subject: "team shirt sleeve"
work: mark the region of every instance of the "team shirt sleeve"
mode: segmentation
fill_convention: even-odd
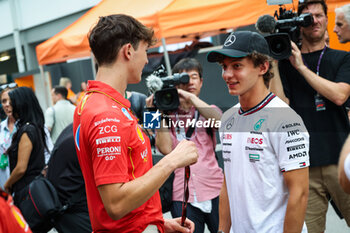
[[[96,186],[112,183],[123,183],[129,181],[128,170],[128,164],[130,153],[128,145],[131,131],[132,121],[125,120],[125,117],[117,112],[107,112],[101,113],[95,116],[94,121],[90,123],[92,125],[89,129],[89,144],[91,149],[92,163],[93,170],[95,177]]]
[[[299,116],[284,120],[279,124],[276,134],[276,138],[272,139],[274,149],[275,149],[281,171],[284,172],[298,169],[310,166],[309,165],[309,135],[307,131],[301,118]]]

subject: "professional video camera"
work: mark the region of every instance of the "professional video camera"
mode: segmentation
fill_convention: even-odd
[[[176,73],[170,76],[166,76],[167,74],[165,71],[163,64],[159,68],[146,78],[146,84],[150,93],[154,95],[153,103],[156,108],[160,110],[166,111],[170,111],[178,109],[179,104],[179,98],[177,90],[175,86],[179,84],[187,84],[189,81],[189,75],[186,73]]]
[[[300,45],[300,27],[307,27],[313,24],[313,17],[310,13],[302,14],[298,17],[297,13],[290,10],[286,10],[284,4],[288,4],[294,2],[291,0],[267,0],[267,5],[280,5],[279,11],[275,11],[274,17],[269,15],[264,15],[259,18],[256,24],[256,28],[262,33],[268,33],[272,35],[264,36],[269,45],[271,54],[272,57],[279,60],[288,58],[291,54],[291,45],[290,41],[292,41],[298,45]],[[276,22],[275,17],[277,20]]]

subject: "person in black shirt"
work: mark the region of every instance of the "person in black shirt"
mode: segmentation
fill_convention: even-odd
[[[16,121],[16,125],[17,131],[14,135],[11,144],[6,153],[8,154],[10,167],[10,176],[4,185],[5,190],[9,193],[14,193],[14,203],[21,209],[20,203],[27,197],[27,188],[33,179],[40,174],[45,165],[44,149],[47,149],[46,142],[46,138],[44,128],[44,115],[37,99],[32,89],[25,87],[20,87],[12,90],[8,93],[10,98],[12,109],[12,114]]]
[[[90,221],[87,204],[86,195],[83,176],[80,168],[74,144],[73,125],[71,122],[60,134],[54,146],[48,166],[47,177],[56,188],[60,201],[64,205],[70,202],[68,209],[64,212],[62,216],[55,218],[54,226],[59,233],[73,233],[77,232],[82,233],[86,232],[87,233],[92,231]]]
[[[332,198],[350,227],[350,196],[344,193],[338,182],[337,175],[337,164],[341,148],[350,130],[349,124],[344,104],[350,94],[350,54],[343,51],[334,50],[325,46],[325,32],[327,28],[327,6],[324,1],[309,0],[299,4],[298,13],[312,13],[315,22],[309,27],[301,28],[302,44],[300,49],[292,42],[292,56],[287,60],[279,61],[279,70],[281,79],[273,79],[270,89],[288,103],[302,118],[310,135],[310,180],[308,205],[306,215],[306,223],[309,232],[323,232],[325,228],[325,218],[328,206],[328,200]]]

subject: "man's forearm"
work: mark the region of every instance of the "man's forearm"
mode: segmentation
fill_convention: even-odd
[[[231,224],[230,211],[229,202],[226,184],[226,180],[224,178],[224,180],[220,194],[219,201],[219,230],[223,231],[221,232],[229,233],[230,231]]]
[[[350,90],[350,85],[346,83],[341,83],[343,82],[338,83],[330,81],[324,78],[319,76],[313,72],[304,65],[297,68],[298,72],[302,75],[303,75],[305,79],[313,89],[326,98],[331,101],[335,104],[339,106],[343,104],[349,98]]]
[[[204,118],[209,119],[220,120],[222,115],[218,110],[209,105],[198,97],[194,95],[190,97],[190,99],[193,105],[199,112]]]
[[[303,225],[305,217],[305,215],[307,204],[308,196],[308,192],[301,192],[297,193],[291,193],[289,197],[286,212],[284,224],[284,233],[300,233],[302,230]]]

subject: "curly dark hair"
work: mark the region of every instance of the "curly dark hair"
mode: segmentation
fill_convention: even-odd
[[[273,66],[272,63],[272,58],[267,55],[256,52],[253,52],[246,57],[250,59],[251,59],[254,65],[254,67],[258,67],[259,65],[264,64],[267,60],[269,63],[269,67],[266,73],[263,75],[264,83],[267,88],[269,87],[269,83],[271,79],[272,78],[274,77],[274,73],[272,71]]]

